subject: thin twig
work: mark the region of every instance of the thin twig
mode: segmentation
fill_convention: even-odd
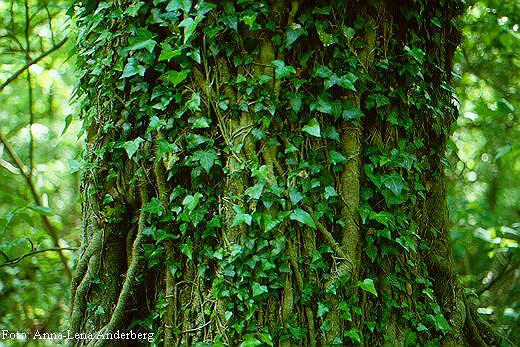
[[[28,92],[28,100],[29,122],[29,175],[32,175],[34,166],[34,138],[32,129],[34,122],[33,99],[33,93],[31,77],[30,69],[26,69],[26,76]],[[25,6],[25,40],[26,44],[25,49],[26,64],[29,64],[31,60],[30,55],[31,46],[30,43],[30,31],[31,29],[29,5],[28,0],[25,0],[24,4]]]
[[[59,248],[52,248],[36,250],[25,254],[16,258],[12,259],[9,259],[5,262],[0,264],[0,267],[9,266],[19,263],[19,262],[28,257],[41,253],[50,251],[59,252],[66,250],[74,251],[78,249],[79,248],[71,247],[63,247]],[[5,253],[4,256],[6,256]]]
[[[41,200],[32,181],[32,177],[26,170],[22,162],[16,153],[1,133],[0,134],[0,141],[4,146],[7,152],[11,157],[23,176],[29,188],[30,188],[31,194],[36,205],[42,206]],[[40,215],[41,218],[48,235],[50,236],[53,241],[56,248],[62,248],[59,243],[59,239],[57,235],[57,231],[55,230],[47,216],[44,215]],[[72,278],[72,274],[67,262],[67,260],[61,251],[58,251],[60,256],[61,261],[64,267],[65,272],[69,280],[73,279]]]
[[[344,251],[332,235],[320,221],[316,218],[312,209],[313,208],[311,208],[307,206],[303,206],[306,211],[308,212],[316,225],[318,230],[321,232],[327,242],[335,252],[337,254],[342,258],[348,259],[347,258],[347,256]]]
[[[21,68],[18,70],[12,75],[4,82],[0,85],[0,92],[8,85],[12,82],[21,74],[31,66],[37,63],[44,58],[50,54],[57,50],[65,44],[68,38],[65,38],[59,42],[48,50],[44,52],[37,57],[33,59]]]

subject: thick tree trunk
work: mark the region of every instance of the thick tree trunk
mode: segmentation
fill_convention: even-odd
[[[152,331],[157,345],[190,345],[200,342],[315,346],[324,344],[411,345],[429,343],[449,346],[498,344],[495,335],[475,315],[454,272],[447,229],[447,213],[442,160],[446,138],[456,114],[449,85],[452,56],[459,37],[452,20],[461,12],[459,1],[368,2],[250,1],[160,1],[105,1],[76,8],[76,20],[80,30],[78,64],[83,74],[78,90],[87,142],[82,184],[84,223],[81,251],[72,288],[71,328],[75,332],[105,333],[119,330]],[[90,345],[113,344],[113,341],[92,339]]]

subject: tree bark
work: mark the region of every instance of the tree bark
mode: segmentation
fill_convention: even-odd
[[[87,142],[82,189],[84,224],[80,254],[72,287],[71,327],[74,332],[105,333],[131,329],[155,333],[155,344],[170,346],[210,342],[227,345],[412,345],[428,343],[447,346],[499,344],[498,338],[474,313],[454,272],[448,233],[443,161],[445,143],[456,114],[450,87],[451,62],[459,34],[452,21],[462,10],[460,1],[361,2],[349,1],[320,2],[275,0],[214,2],[170,1],[139,2],[109,1],[77,7],[75,20],[79,28],[78,65],[82,72],[78,92]],[[111,345],[114,340],[94,339],[76,344]]]

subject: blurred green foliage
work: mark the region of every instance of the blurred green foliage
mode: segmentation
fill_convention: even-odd
[[[450,188],[449,204],[452,223],[451,233],[458,270],[481,313],[487,315],[513,340],[518,339],[520,307],[518,301],[519,289],[520,194],[519,127],[518,116],[519,56],[520,48],[519,31],[520,1],[487,0],[468,3],[470,7],[462,19],[464,40],[457,53],[454,72],[458,77],[458,89],[461,114],[448,152]],[[74,43],[69,40],[66,44],[31,66],[0,91],[0,134],[20,159],[31,178],[42,205],[36,203],[29,186],[5,146],[0,145],[0,328],[23,331],[55,331],[66,326],[69,282],[57,252],[49,251],[30,255],[33,251],[55,248],[40,215],[46,216],[57,233],[61,247],[73,247],[79,244],[80,211],[78,174],[81,143],[77,137],[79,125],[68,117],[73,111],[68,101],[75,82],[68,57]],[[24,0],[0,0],[0,87],[31,60],[59,44],[69,31],[66,12],[69,2],[57,0],[30,0],[27,14]],[[69,267],[73,267],[74,252],[64,251]]]
[[[66,12],[69,5],[68,1],[48,0],[29,1],[27,11],[24,0],[9,1],[0,1],[0,133],[3,139],[0,143],[0,265],[0,328],[27,332],[36,330],[55,331],[66,323],[69,286],[67,277],[57,251],[48,251],[21,258],[33,252],[56,247],[41,217],[47,218],[52,229],[56,232],[61,247],[68,247],[77,245],[79,218],[79,179],[77,174],[71,174],[70,160],[77,158],[81,145],[77,137],[77,124],[71,124],[68,131],[63,134],[66,116],[71,113],[69,98],[73,84],[73,78],[67,58],[72,42],[60,46],[68,31]],[[15,160],[10,155],[6,143],[19,159],[25,172],[29,174],[35,191],[39,199],[39,204],[35,199],[28,184]],[[25,71],[26,63],[53,49],[59,47]],[[69,260],[68,266],[72,268],[74,251],[62,251]],[[6,85],[17,71],[22,71],[13,81]]]
[[[520,102],[518,93],[520,61],[520,1],[487,0],[470,2],[468,10],[462,19],[463,27],[463,42],[457,53],[454,71],[458,76],[458,92],[460,104],[460,114],[449,153],[452,165],[449,171],[451,190],[449,198],[450,214],[452,222],[451,234],[459,271],[467,288],[474,288],[472,297],[480,308],[479,312],[486,315],[514,340],[518,340],[520,330],[519,319],[520,309],[518,300],[520,292],[519,272],[520,256],[518,245],[520,238],[520,167],[519,154],[520,123],[518,117]]]

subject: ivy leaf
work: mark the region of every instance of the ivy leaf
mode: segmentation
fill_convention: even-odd
[[[311,111],[316,109],[320,112],[327,114],[334,114],[335,108],[335,103],[331,101],[329,96],[325,95],[319,95],[317,101],[312,103],[310,106],[311,106]]]
[[[203,16],[217,7],[217,5],[212,3],[202,2],[201,2],[196,5],[197,13],[199,16]]]
[[[296,205],[296,204],[304,198],[303,194],[293,187],[292,186],[289,192],[289,196],[292,204]]]
[[[63,136],[69,127],[73,119],[73,114],[70,114],[65,117],[65,124],[61,134],[61,136]]]
[[[450,330],[450,326],[448,322],[443,315],[444,314],[439,313],[434,316],[431,316],[434,323],[437,331],[446,331]]]
[[[292,109],[295,113],[298,113],[301,109],[302,103],[302,99],[301,95],[297,95],[290,97],[289,101]]]
[[[130,16],[131,17],[135,17],[138,13],[139,9],[145,4],[143,1],[139,1],[131,5],[124,11],[124,15]]]
[[[275,60],[271,63],[275,66],[275,76],[277,79],[281,79],[289,76],[296,73],[296,69],[292,66],[286,66],[284,61],[280,60]]]
[[[163,215],[163,209],[161,201],[155,197],[152,197],[150,201],[143,209],[143,211],[159,216]]]
[[[406,52],[420,64],[422,64],[424,61],[425,52],[422,50],[418,48],[416,48],[410,49],[408,46],[404,46],[404,48],[405,52]]]
[[[159,62],[167,60],[168,61],[173,58],[181,55],[182,54],[182,50],[178,49],[174,50],[172,48],[169,44],[165,43],[164,42],[161,46],[161,52],[158,59]]]
[[[345,37],[349,41],[351,41],[353,37],[354,37],[356,32],[354,28],[345,26],[342,26],[342,32]]]
[[[373,295],[377,297],[378,295],[374,285],[373,279],[367,278],[362,281],[364,282],[359,281],[358,284],[359,287],[365,291],[368,292],[372,293]]]
[[[261,183],[258,183],[253,186],[254,187],[249,187],[245,192],[245,194],[256,200],[257,200],[261,197],[265,184]]]
[[[249,214],[245,213],[244,209],[242,207],[238,206],[234,206],[233,208],[236,213],[235,217],[232,224],[232,227],[242,224],[240,223],[244,223],[250,226],[252,222],[252,216]]]
[[[338,196],[338,194],[334,187],[330,186],[326,186],[328,187],[325,187],[325,191],[324,193],[325,199],[329,199],[329,198]]]
[[[121,79],[130,77],[136,75],[144,76],[146,69],[144,66],[140,65],[139,64],[135,58],[129,58],[128,61],[123,70],[122,76],[119,78]]]
[[[347,158],[342,154],[341,153],[334,150],[330,150],[329,152],[329,156],[330,160],[333,165],[339,165],[343,164],[347,162]]]
[[[190,72],[189,68],[184,70],[178,71],[172,70],[168,71],[167,76],[169,81],[173,83],[174,87],[178,85],[186,79]]]
[[[244,341],[238,346],[241,347],[252,347],[261,346],[262,344],[262,342],[255,338],[253,335],[250,334],[246,336]]]
[[[357,91],[354,85],[354,84],[357,79],[357,77],[351,73],[339,77],[335,74],[334,74],[328,79],[324,82],[325,89],[329,89],[331,87],[335,85],[338,85],[343,88],[347,90]]]
[[[157,117],[158,116],[153,116],[150,121],[150,123],[147,129],[147,133],[149,133],[158,130],[164,126],[166,126],[166,121]]]
[[[155,47],[157,43],[155,40],[151,39],[145,39],[137,37],[138,38],[132,39],[134,40],[129,40],[131,44],[125,49],[129,51],[132,50],[137,51],[135,50],[145,49],[149,51],[151,53]]]
[[[194,32],[195,32],[196,28],[200,21],[200,17],[197,17],[194,21],[192,17],[188,17],[181,21],[182,22],[178,24],[178,27],[183,27],[184,29],[184,43],[186,43]]]
[[[218,156],[217,152],[213,149],[208,149],[210,150],[200,150],[195,152],[193,156],[193,159],[199,162],[200,164],[208,174],[218,158]]]
[[[258,335],[260,339],[263,343],[268,345],[269,346],[274,346],[272,338],[270,334],[268,333],[260,333],[256,334]]]
[[[430,20],[432,24],[436,25],[438,28],[442,28],[442,24],[440,20],[436,17],[435,17]]]
[[[252,286],[253,294],[254,298],[255,297],[268,292],[267,286],[263,285],[261,285],[257,282],[254,282]]]
[[[130,160],[133,156],[137,151],[141,143],[145,141],[140,137],[139,137],[131,141],[126,141],[123,145],[123,147],[126,151]]]
[[[296,208],[289,216],[291,220],[294,220],[306,225],[310,226],[311,228],[316,229],[316,226],[314,221],[310,215],[310,214],[300,208]]]
[[[187,256],[190,260],[193,260],[192,256],[193,254],[193,244],[190,238],[186,243],[181,244],[181,252]]]
[[[356,91],[354,84],[356,82],[357,78],[358,77],[351,73],[348,73],[348,74],[341,76],[338,80],[337,84],[343,88],[349,90]]]
[[[193,117],[188,120],[192,124],[191,128],[194,129],[198,129],[209,128],[211,120],[205,117]]]
[[[375,220],[380,223],[388,227],[394,223],[394,214],[388,211],[382,211],[376,213],[372,212],[370,218],[371,219]]]
[[[326,32],[325,29],[326,25],[322,22],[316,22],[315,25],[318,34],[321,41],[325,47],[327,47],[331,45],[336,41],[334,41],[334,37],[333,35]]]
[[[176,11],[183,8],[182,0],[171,0],[167,5],[166,7],[166,11],[170,12],[172,11]]]
[[[186,107],[190,110],[194,112],[200,111],[200,106],[201,100],[200,93],[196,92],[195,92],[187,103],[186,102]]]
[[[192,0],[171,0],[166,7],[166,11],[170,12],[171,11],[176,11],[178,10],[183,9],[186,14],[190,11],[192,4]]]
[[[323,137],[333,140],[338,141],[340,140],[339,134],[334,126],[329,126],[326,126],[323,132]]]
[[[317,77],[324,78],[328,78],[332,77],[334,73],[330,70],[327,66],[319,65],[316,69],[315,73]]]
[[[308,124],[303,127],[302,126],[302,131],[305,132],[310,135],[316,137],[321,137],[321,132],[320,125],[316,118],[314,118],[310,120]]]
[[[200,199],[204,196],[200,193],[198,192],[193,195],[187,195],[183,200],[182,205],[185,206],[188,211],[193,211],[198,205],[200,201]]]
[[[354,107],[347,109],[343,110],[342,114],[342,118],[345,120],[351,120],[361,118],[365,116],[364,114],[359,107]]]
[[[345,338],[346,337],[349,337],[354,343],[358,344],[362,343],[361,336],[359,330],[356,328],[352,328],[344,333]]]
[[[80,171],[82,167],[82,162],[72,159],[68,159],[68,163],[70,168],[70,173],[74,173]]]
[[[393,194],[397,196],[401,195],[402,190],[404,186],[404,182],[402,177],[397,173],[393,173],[388,175],[383,176],[382,179],[382,184],[386,187],[391,190]]]
[[[157,230],[154,236],[156,240],[157,244],[158,244],[167,239],[175,239],[176,237],[172,234],[165,231],[161,229]]]
[[[327,313],[329,312],[329,308],[324,304],[322,302],[318,302],[318,304],[317,317],[321,317]]]
[[[374,262],[377,256],[378,251],[377,247],[372,244],[365,248],[365,252],[369,258],[370,258],[372,262]]]
[[[385,96],[381,94],[372,94],[367,97],[365,104],[368,110],[370,110],[376,106],[378,108],[386,105],[390,102],[388,98]]]
[[[290,48],[295,41],[298,40],[299,37],[305,33],[306,33],[305,29],[302,28],[300,24],[294,23],[293,23],[287,32],[286,37],[286,47]]]
[[[250,13],[252,14],[248,14],[241,17],[242,21],[251,28],[255,28],[254,27],[256,23],[256,19],[258,15],[258,13]]]

